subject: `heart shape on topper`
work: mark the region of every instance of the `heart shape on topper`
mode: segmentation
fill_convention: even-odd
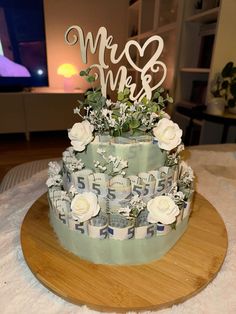
[[[140,44],[137,41],[133,40],[128,41],[126,44],[125,48],[125,52],[126,58],[130,65],[136,70],[140,72],[144,71],[143,70],[143,68],[140,68],[135,64],[130,55],[130,48],[131,46],[135,46],[136,47],[138,51],[140,56],[143,57],[146,49],[148,45],[156,41],[158,44],[156,50],[152,56],[149,60],[144,67],[145,68],[149,69],[150,68],[154,65],[160,56],[164,47],[163,39],[159,36],[158,35],[154,35],[147,40],[141,48]]]

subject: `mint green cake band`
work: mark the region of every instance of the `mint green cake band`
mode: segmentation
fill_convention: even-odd
[[[97,152],[98,148],[106,150],[106,156],[110,155],[122,158],[124,160],[128,161],[128,168],[125,168],[126,176],[132,175],[136,175],[141,172],[147,172],[152,170],[157,169],[164,165],[166,160],[166,152],[161,150],[157,144],[150,141],[148,142],[141,142],[125,144],[118,143],[100,142],[99,143],[93,142],[88,145],[85,151],[76,154],[76,158],[81,160],[85,164],[87,169],[90,169],[96,172],[96,168],[94,166],[94,161],[103,162],[102,158]]]
[[[160,258],[171,249],[186,230],[188,223],[188,216],[181,223],[176,226],[176,230],[171,230],[168,234],[154,237],[147,239],[142,239],[118,240],[108,239],[100,240],[91,238],[76,231],[71,230],[56,217],[50,208],[50,220],[52,225],[61,245],[67,250],[73,253],[81,258],[92,262],[96,264],[116,264],[120,265],[129,264],[140,264],[147,263]]]

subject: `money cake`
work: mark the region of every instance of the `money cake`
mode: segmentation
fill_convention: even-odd
[[[93,66],[79,74],[92,84],[85,94],[85,98],[74,111],[78,116],[78,121],[67,132],[72,145],[63,154],[61,162],[50,162],[47,181],[50,210],[50,221],[60,243],[64,248],[82,258],[94,263],[103,264],[136,264],[147,263],[153,260],[161,258],[178,240],[187,228],[193,194],[193,182],[194,176],[192,170],[181,158],[181,152],[184,148],[181,140],[182,132],[178,126],[164,110],[167,104],[173,102],[172,98],[156,83],[155,90],[147,84],[149,75],[142,72],[143,90],[135,97],[133,85],[121,79],[116,98],[112,101],[106,94],[106,89],[102,84],[101,88],[93,86],[97,78]],[[153,40],[157,40],[161,47],[162,42],[159,36],[153,36]],[[102,65],[105,61],[100,59],[100,66],[96,65],[101,74]],[[106,33],[103,29],[98,31],[101,38]],[[151,69],[157,64],[161,65],[160,61],[154,60]],[[121,72],[126,70],[121,66]],[[128,52],[128,45],[124,52]],[[112,50],[111,43],[108,49]]]

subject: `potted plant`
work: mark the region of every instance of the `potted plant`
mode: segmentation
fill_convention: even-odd
[[[217,77],[215,83],[212,88],[211,92],[214,98],[213,99],[212,98],[210,103],[215,105],[219,103],[224,104],[225,107],[228,107],[228,109],[231,113],[235,113],[236,115],[236,67],[234,67],[234,63],[232,62],[228,62],[224,67],[222,71]]]

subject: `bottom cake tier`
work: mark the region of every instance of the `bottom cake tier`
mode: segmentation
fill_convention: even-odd
[[[175,229],[168,229],[167,233],[161,232],[158,234],[159,225],[155,224],[155,233],[152,237],[143,239],[136,239],[134,236],[132,239],[122,240],[115,240],[110,238],[102,239],[104,240],[89,237],[89,236],[82,233],[78,230],[70,230],[67,225],[55,215],[52,207],[50,205],[50,222],[54,230],[61,245],[67,250],[73,253],[81,258],[97,264],[115,264],[119,265],[126,264],[138,264],[147,263],[160,258],[166,254],[171,249],[184,233],[188,225],[189,215],[184,218],[176,225]]]

